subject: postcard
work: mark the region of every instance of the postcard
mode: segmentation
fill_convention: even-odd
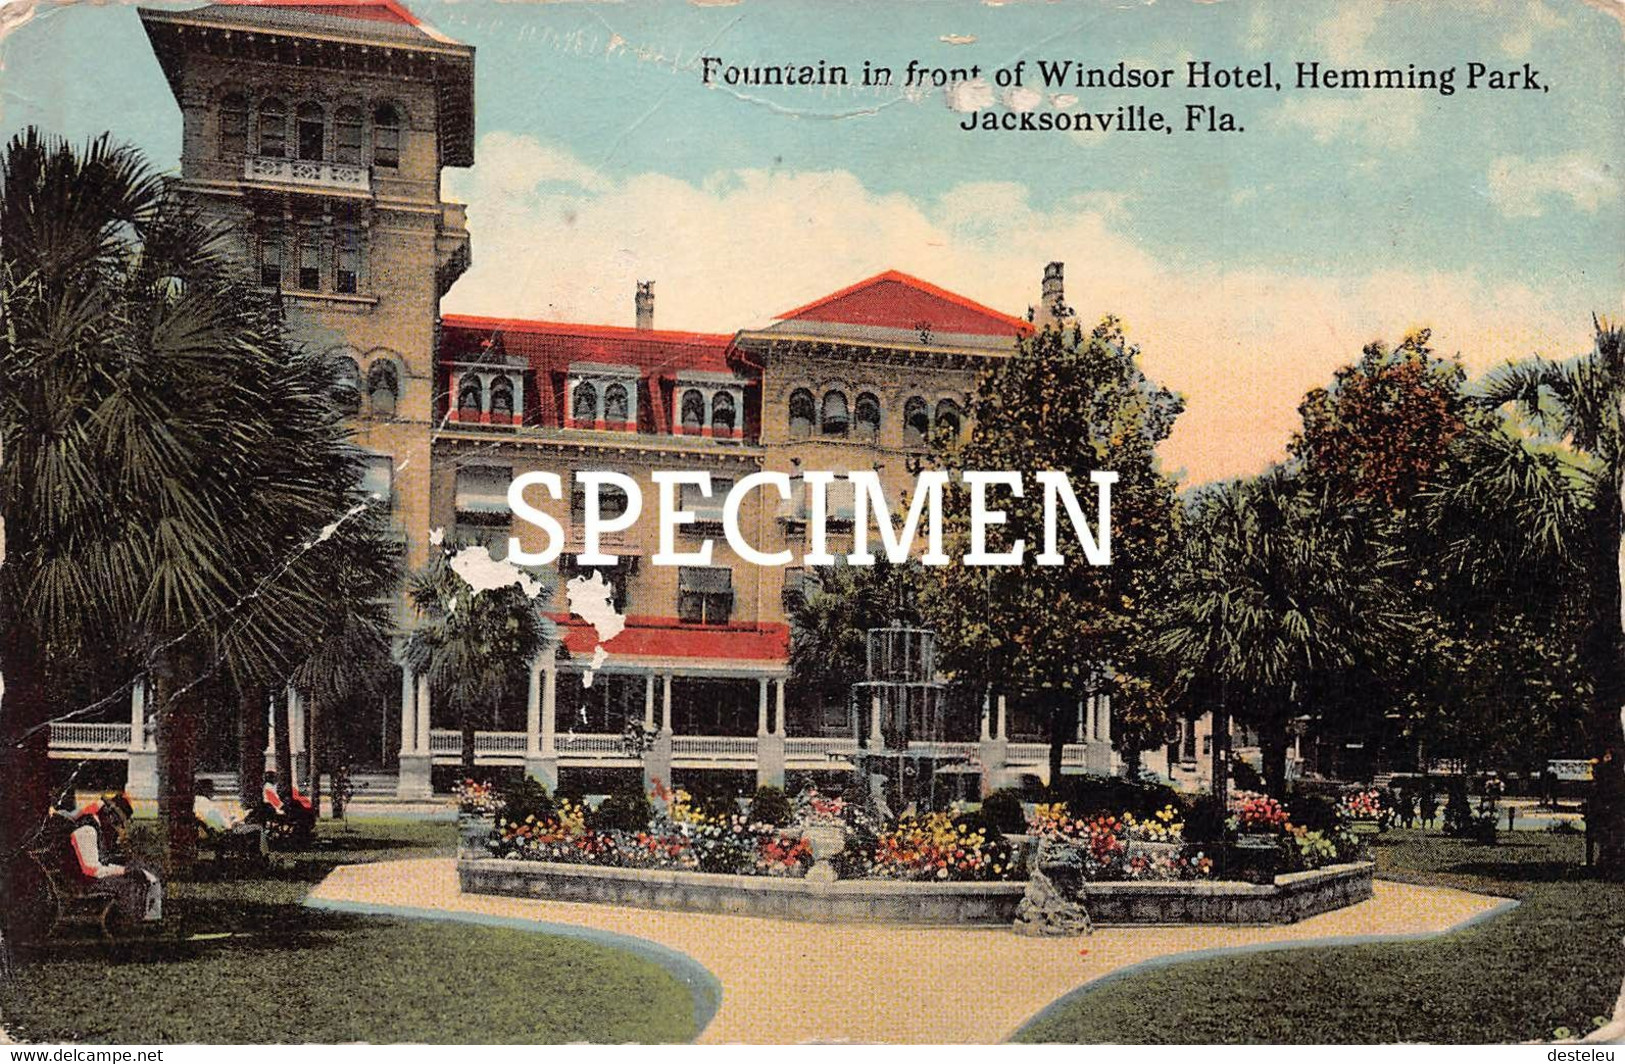
[[[1020,1058],[1035,1044],[1299,1046],[1532,1044],[1550,1060],[1608,1060],[1625,1035],[1625,621],[1621,599],[1625,384],[1625,8],[1616,0],[1265,0],[509,1],[491,0],[9,0],[0,9],[0,1034],[10,1060],[153,1061],[302,1044],[326,1059],[444,1045],[975,1045]]]

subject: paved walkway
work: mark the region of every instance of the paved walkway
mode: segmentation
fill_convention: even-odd
[[[560,924],[641,938],[687,955],[708,969],[724,988],[720,1009],[698,1039],[703,1043],[791,1043],[826,1041],[909,1043],[985,1043],[1002,1041],[1046,1006],[1079,986],[1121,969],[1171,954],[1354,938],[1424,936],[1446,932],[1510,904],[1500,899],[1445,889],[1378,881],[1374,899],[1293,925],[1243,928],[1183,926],[1103,929],[1079,939],[1026,939],[1000,928],[901,928],[878,925],[828,925],[462,894],[449,858],[340,866],[311,893],[311,902],[429,910],[435,915],[468,913]]]

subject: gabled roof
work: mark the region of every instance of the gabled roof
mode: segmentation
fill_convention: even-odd
[[[253,27],[270,31],[325,33],[382,42],[391,41],[454,45],[459,43],[423,21],[396,0],[215,0],[209,4],[188,11],[164,12],[192,22]]]
[[[926,330],[933,334],[1009,337],[1033,331],[1030,322],[1003,313],[899,271],[889,270],[778,316],[779,323],[803,322],[917,332]]]

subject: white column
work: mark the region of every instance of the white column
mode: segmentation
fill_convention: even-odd
[[[1096,739],[1097,733],[1096,715],[1098,706],[1098,698],[1097,693],[1091,690],[1086,699],[1084,710],[1084,741],[1093,743]]]
[[[145,749],[146,699],[145,677],[138,677],[132,686],[131,695],[131,726],[129,750],[138,752]]]
[[[542,673],[542,693],[540,714],[541,742],[541,754],[545,757],[553,757],[556,753],[555,739],[556,731],[556,687],[557,671],[555,662],[549,650],[549,656],[544,663]]]
[[[655,674],[651,672],[646,675],[644,707],[644,724],[646,730],[653,730],[655,726]]]
[[[539,656],[530,663],[528,681],[526,727],[526,753],[533,756],[538,752],[540,739],[541,695],[541,660]]]
[[[303,699],[291,685],[287,690],[290,745],[291,752],[296,755],[304,752],[306,747],[305,738],[305,720]]]
[[[785,678],[776,679],[775,708],[775,724],[774,733],[781,737],[786,736],[785,690]]]
[[[1076,741],[1080,743],[1084,742],[1086,737],[1087,716],[1092,708],[1090,704],[1092,697],[1087,695],[1085,700],[1081,700],[1076,703],[1077,712],[1076,725]]]
[[[415,713],[415,677],[410,667],[402,664],[401,671],[402,676],[401,693],[401,716],[400,731],[401,739],[400,754],[409,755],[415,751],[416,726]]]
[[[881,724],[881,698],[877,694],[872,696],[870,710],[871,714],[869,739],[868,746],[873,749],[878,749],[882,747]]]
[[[428,675],[417,676],[416,719],[416,753],[427,756],[431,751],[430,730],[431,716],[430,685]]]
[[[997,696],[997,718],[995,739],[1007,739],[1007,706],[1006,695],[1002,693]]]
[[[671,712],[672,674],[666,673],[662,677],[661,731],[668,735],[672,733]]]
[[[991,691],[985,691],[980,716],[980,740],[985,742],[991,740]]]
[[[1111,743],[1111,718],[1110,695],[1102,691],[1098,696],[1098,707],[1099,719],[1098,734],[1100,739],[1107,743]]]
[[[758,736],[764,736],[769,734],[768,710],[768,680],[764,678],[759,678],[758,720]]]

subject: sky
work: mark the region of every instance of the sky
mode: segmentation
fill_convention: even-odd
[[[1187,409],[1162,455],[1190,483],[1256,472],[1283,456],[1301,398],[1370,343],[1428,326],[1441,354],[1460,354],[1472,372],[1533,353],[1564,357],[1589,348],[1591,314],[1625,314],[1625,211],[1616,150],[1625,135],[1625,21],[1613,0],[1551,0],[1406,3],[1255,0],[1057,3],[985,0],[554,3],[406,0],[412,11],[476,50],[476,165],[444,174],[446,197],[468,203],[474,265],[444,300],[443,311],[630,325],[635,280],[655,279],[659,327],[724,332],[750,327],[869,275],[897,268],[1015,315],[1035,302],[1044,263],[1065,262],[1067,300],[1086,321],[1120,316],[1152,377],[1186,396]],[[34,123],[77,139],[110,129],[170,170],[179,152],[180,117],[131,6],[9,2],[0,12],[17,22],[0,46],[0,134]],[[994,70],[1026,59],[1028,92],[734,87],[701,83],[701,55],[735,65],[864,62]],[[1181,128],[1186,102],[1215,103],[1246,128],[1235,134],[963,132],[955,109],[985,99],[992,110],[1101,111],[1132,103],[1163,110]],[[1457,68],[1457,91],[1292,91],[1298,61],[1348,68]],[[1175,67],[1175,90],[1042,90],[1035,63],[1070,59],[1087,66]],[[1185,62],[1253,67],[1270,60],[1287,90],[1185,90]],[[1464,90],[1467,63],[1520,71],[1527,62],[1550,91]]]

